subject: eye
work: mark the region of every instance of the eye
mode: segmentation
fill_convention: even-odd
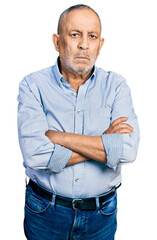
[[[90,37],[92,39],[96,39],[98,37],[95,35],[91,34]]]
[[[79,36],[79,34],[77,33],[72,33],[71,36],[75,38]]]

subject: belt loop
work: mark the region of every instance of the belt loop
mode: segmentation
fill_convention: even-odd
[[[100,208],[100,206],[99,197],[96,197],[96,210],[99,210]]]
[[[115,186],[115,190],[117,190],[122,184],[121,182],[119,185]]]
[[[26,175],[25,180],[25,182],[26,188],[28,184],[28,180]]]
[[[51,206],[54,211],[55,202],[56,198],[56,194],[53,193],[52,195],[52,199]]]

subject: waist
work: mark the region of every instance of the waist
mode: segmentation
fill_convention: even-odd
[[[28,185],[33,191],[35,193],[51,202],[53,198],[54,200],[55,198],[55,204],[61,205],[66,207],[71,208],[75,210],[85,210],[83,211],[89,210],[87,211],[92,210],[101,209],[102,207],[102,203],[106,200],[110,198],[114,193],[115,195],[116,189],[122,184],[119,184],[119,186],[113,188],[108,192],[100,196],[89,198],[71,198],[65,197],[58,195],[56,195],[47,191],[35,183],[31,180],[30,180]]]
[[[56,193],[59,195],[71,198],[82,198],[94,197],[102,194],[111,190],[111,188],[118,185],[121,181],[121,172],[119,167],[115,171],[106,167],[102,164],[98,162],[89,160],[89,163],[87,160],[86,164],[81,163],[77,165],[70,166],[66,168],[58,174],[51,173],[51,175],[47,174],[44,170],[37,171],[29,168],[26,169],[26,175],[36,183],[41,186],[48,191]]]

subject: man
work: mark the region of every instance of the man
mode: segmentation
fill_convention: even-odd
[[[135,161],[139,139],[139,131],[137,119],[133,107],[129,88],[124,78],[118,74],[95,67],[95,63],[104,41],[101,37],[101,22],[97,13],[89,7],[84,5],[76,5],[66,10],[61,14],[58,25],[58,34],[53,34],[53,42],[59,54],[56,65],[26,76],[20,84],[19,94],[18,119],[19,141],[24,160],[24,165],[26,169],[26,173],[30,179],[26,192],[25,214],[24,227],[27,239],[54,239],[109,240],[113,240],[115,235],[117,225],[116,218],[117,201],[116,190],[121,182],[121,164]]]

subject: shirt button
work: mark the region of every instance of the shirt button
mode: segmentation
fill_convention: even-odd
[[[75,182],[78,182],[79,180],[79,178],[77,178],[76,177]]]
[[[72,95],[74,95],[74,92],[71,92]]]
[[[78,110],[77,113],[80,113],[81,111],[82,110]]]

